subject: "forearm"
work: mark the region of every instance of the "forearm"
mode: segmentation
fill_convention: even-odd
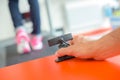
[[[102,55],[103,58],[107,58],[115,56],[120,54],[120,28],[117,29],[108,34],[104,36],[100,39],[96,41],[95,40],[94,49],[96,54],[95,57],[97,56],[101,57]]]

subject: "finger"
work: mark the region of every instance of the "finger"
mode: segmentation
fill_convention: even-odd
[[[73,40],[68,41],[69,44],[72,45],[74,44]]]
[[[77,34],[72,34],[72,36],[73,38],[79,35]]]
[[[82,38],[83,40],[83,36],[77,36],[77,35],[72,38],[74,39],[67,42],[71,45],[72,45],[76,42],[81,40]]]
[[[84,38],[84,36],[80,35],[78,36],[74,36],[73,40],[70,42],[73,44],[81,42]]]
[[[81,35],[82,36],[78,36],[79,41],[80,40],[83,40],[85,37]]]
[[[75,44],[74,43],[74,38],[78,37],[78,35],[77,34],[72,34],[73,38],[73,39],[67,42],[71,45]]]
[[[71,44],[75,42],[74,41],[78,40],[79,38],[79,40],[84,39],[84,36],[81,34],[72,34],[73,38],[74,39],[70,41]]]
[[[73,46],[70,46],[66,48],[62,48],[57,51],[56,50],[55,56],[60,57],[65,55],[69,55],[72,56],[72,52],[74,51],[72,47]]]
[[[73,37],[81,36],[85,36],[80,33],[77,34],[72,34]]]

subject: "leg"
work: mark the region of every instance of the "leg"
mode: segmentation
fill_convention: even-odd
[[[41,25],[40,16],[40,12],[38,0],[27,0],[29,1],[30,9],[31,17],[33,24],[33,30],[31,38],[31,45],[33,50],[38,50],[42,49],[43,46],[41,32],[41,27],[40,29]]]
[[[41,28],[40,15],[40,10],[38,0],[28,0],[30,5],[30,9],[31,17],[33,24],[33,30],[32,34],[39,35],[41,33],[41,29],[40,26]]]
[[[19,10],[18,3],[20,1],[16,0],[9,0],[9,6],[10,12],[12,17],[13,23],[15,27],[16,28],[23,25],[22,21],[22,17]]]
[[[18,3],[20,1],[16,0],[9,0],[9,7],[12,18],[14,25],[15,28],[17,28],[16,31],[16,35],[17,49],[19,53],[27,53],[31,51],[29,44],[29,37],[25,30],[24,31],[22,20],[22,15],[21,15],[19,10]]]

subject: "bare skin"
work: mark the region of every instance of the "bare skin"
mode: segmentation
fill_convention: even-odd
[[[74,56],[81,59],[85,59],[92,58],[96,60],[102,60],[115,56],[120,54],[120,28],[117,29],[104,36],[98,40],[91,40],[93,41],[85,39],[84,38],[84,37],[79,34],[74,36],[73,38],[74,39],[70,41],[71,46],[70,46],[66,48],[62,48],[55,52],[57,53],[55,55],[58,57],[66,55],[69,55]]]

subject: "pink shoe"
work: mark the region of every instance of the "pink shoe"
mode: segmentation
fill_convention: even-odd
[[[22,54],[23,53],[27,53],[31,51],[31,49],[29,45],[30,40],[26,32],[22,29],[18,29],[17,32],[16,37],[17,47],[18,53]]]
[[[31,35],[31,38],[30,43],[33,50],[41,50],[43,48],[42,37],[43,36],[38,36],[40,37],[33,35]]]

